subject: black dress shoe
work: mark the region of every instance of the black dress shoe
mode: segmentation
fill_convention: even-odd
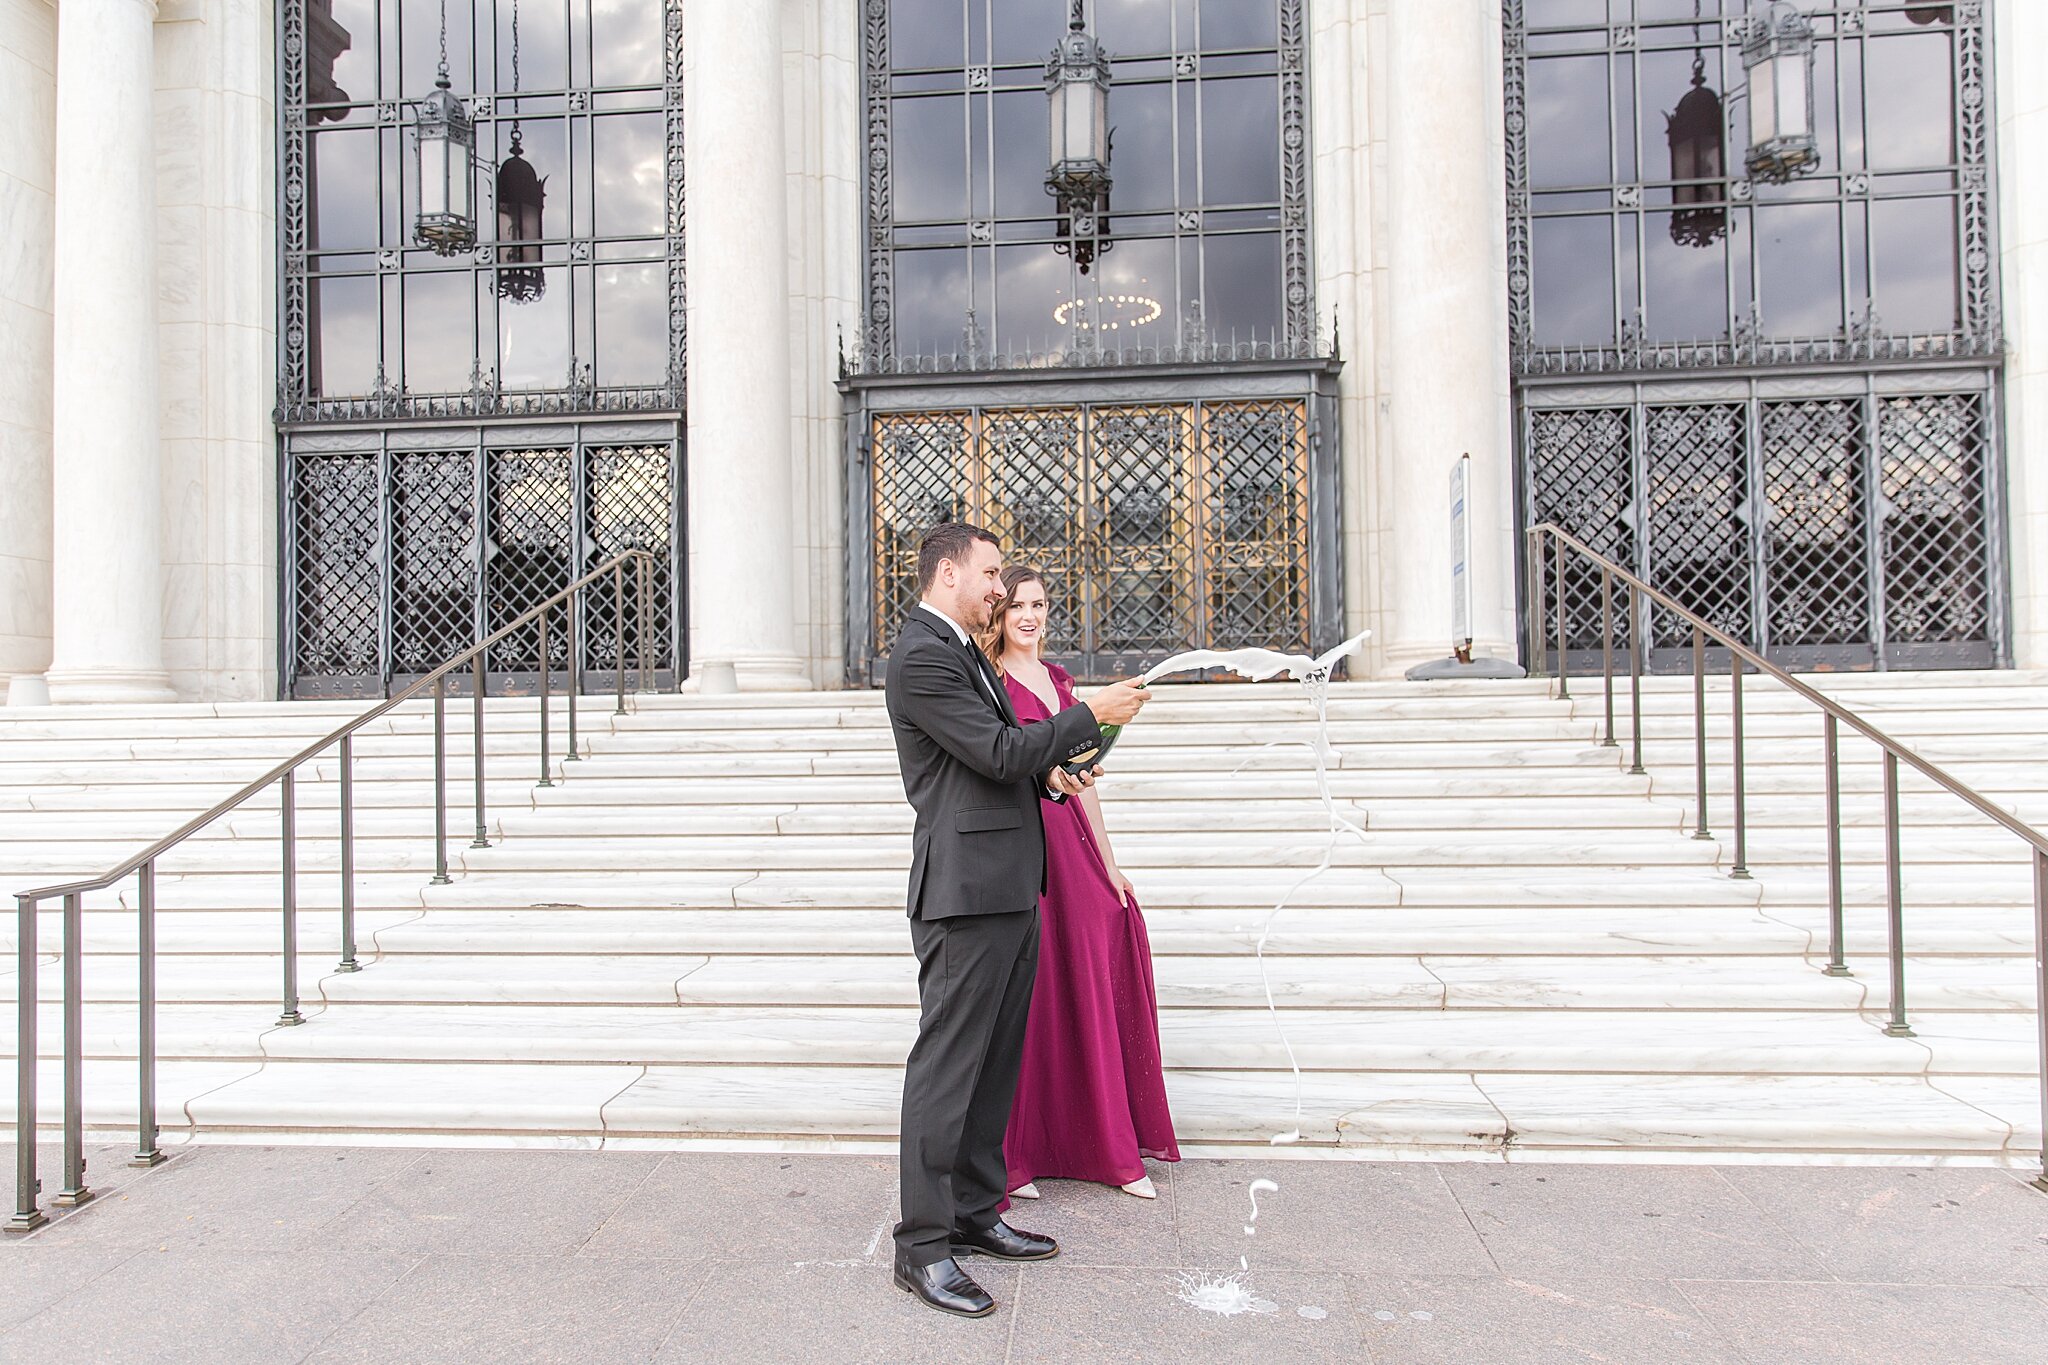
[[[951,1236],[951,1249],[956,1256],[978,1254],[1006,1261],[1035,1261],[1049,1259],[1059,1254],[1058,1244],[1052,1238],[1016,1229],[999,1219],[987,1229],[956,1229]]]
[[[966,1317],[982,1317],[994,1312],[995,1302],[981,1286],[949,1257],[926,1266],[914,1266],[899,1257],[894,1263],[894,1283],[932,1308]]]

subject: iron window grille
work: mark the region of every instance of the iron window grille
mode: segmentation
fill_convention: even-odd
[[[582,0],[479,0],[449,35],[450,76],[476,122],[481,241],[455,258],[440,258],[409,241],[413,191],[404,172],[413,107],[431,87],[434,32],[423,11],[393,0],[281,0],[278,29],[280,366],[276,418],[281,425],[679,411],[685,362],[684,199],[681,0],[637,0],[600,8]],[[510,156],[513,125],[523,128],[526,158],[549,180],[545,230],[537,243],[520,242],[549,286],[530,304],[500,297],[493,167]],[[526,46],[524,80],[513,81],[511,30],[519,6]],[[624,164],[634,157],[658,161],[661,173],[649,181]]]
[[[1553,519],[1783,665],[1814,668],[1985,667],[2010,663],[1998,361],[2002,352],[1994,219],[1987,12],[1977,0],[1932,6],[1883,0],[1801,4],[1816,30],[1816,105],[1821,167],[1783,187],[1741,179],[1739,45],[1746,0],[1701,0],[1697,8],[1659,0],[1503,0],[1510,321],[1521,525]],[[1722,98],[1729,123],[1725,180],[1676,182],[1665,173],[1667,124],[1696,66]],[[1572,667],[1598,666],[1600,583],[1566,566],[1564,644]],[[1688,668],[1691,642],[1658,612],[1645,623],[1651,668]],[[1552,639],[1559,623],[1554,565],[1524,566]]]
[[[642,422],[301,431],[287,436],[283,501],[289,571],[283,595],[286,695],[294,697],[373,697],[415,679],[624,550],[641,549],[656,554],[647,656],[655,687],[672,687],[687,671],[680,561],[684,501],[672,422]],[[561,683],[573,634],[587,690],[612,687],[623,651],[628,670],[640,663],[636,584],[628,578],[623,623],[610,593],[596,590],[580,599],[574,623],[560,615],[549,622],[550,669]],[[519,634],[497,644],[485,661],[492,692],[531,691],[539,675],[538,635]]]

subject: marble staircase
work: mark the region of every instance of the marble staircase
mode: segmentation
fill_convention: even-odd
[[[1162,688],[1103,789],[1116,846],[1144,901],[1155,952],[1170,1089],[1184,1140],[1210,1150],[1260,1146],[1298,1127],[1302,1150],[1522,1157],[1693,1153],[1811,1160],[1938,1156],[2029,1163],[2040,1155],[2029,868],[2020,844],[1910,773],[1905,784],[1908,1009],[1916,1037],[1888,1039],[1879,764],[1866,744],[1844,740],[1849,977],[1828,977],[1819,717],[1799,700],[1752,680],[1746,696],[1751,879],[1731,878],[1727,680],[1710,689],[1709,840],[1695,839],[1690,679],[1649,679],[1643,699],[1647,776],[1628,774],[1626,691],[1618,699],[1622,747],[1602,747],[1598,678],[1557,699],[1554,683],[1340,684],[1332,699],[1333,799],[1368,834],[1337,841],[1331,869],[1273,908],[1331,847],[1309,755],[1310,709],[1291,684]],[[167,1138],[457,1143],[854,1145],[892,1140],[901,1061],[914,1028],[914,975],[901,908],[909,822],[878,695],[836,693],[739,699],[638,697],[621,717],[600,697],[582,707],[583,753],[540,785],[534,701],[492,700],[487,724],[488,848],[471,848],[469,706],[450,707],[451,885],[433,886],[430,713],[403,707],[356,741],[358,973],[338,973],[337,763],[324,758],[299,785],[302,1026],[276,1028],[280,902],[276,796],[259,797],[165,860],[159,875],[159,1107]],[[0,892],[103,869],[355,711],[356,705],[305,704],[0,710]],[[2048,676],[1962,673],[1832,676],[1815,679],[2034,824],[2048,824]],[[136,983],[134,889],[87,898],[87,1121],[109,1131],[133,1122]],[[46,950],[42,984],[42,1118],[57,1120],[57,965]],[[0,1050],[14,1056],[14,927],[0,919]],[[57,913],[46,906],[40,946],[58,946]]]

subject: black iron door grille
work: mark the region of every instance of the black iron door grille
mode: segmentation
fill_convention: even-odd
[[[681,660],[680,481],[674,438],[607,440],[566,427],[559,442],[494,445],[487,439],[452,449],[392,450],[378,433],[296,434],[287,438],[286,692],[295,697],[375,696],[429,670],[627,548],[655,552],[646,656],[657,686],[673,686]],[[586,688],[609,688],[623,651],[627,668],[641,660],[635,583],[628,579],[623,623],[608,592],[586,595],[575,622]],[[540,663],[538,633],[520,633],[494,646],[488,658],[489,691],[518,693],[536,687]],[[569,662],[570,620],[558,613],[548,620],[549,665],[559,684]],[[336,442],[377,448],[334,450]]]
[[[880,412],[870,417],[868,527],[873,588],[864,625],[874,652],[855,660],[856,675],[872,683],[881,673],[880,654],[916,602],[915,561],[920,536],[939,521],[965,518],[1000,536],[1008,561],[1040,568],[1056,610],[1046,650],[1086,679],[1128,674],[1171,653],[1218,640],[1308,651],[1313,635],[1309,404],[1301,398]]]
[[[1582,407],[1570,391],[1524,388],[1520,426],[1523,526],[1552,520],[1780,664],[1808,668],[1991,667],[2005,664],[2003,566],[1995,534],[1997,449],[1992,376],[1970,371],[1965,388],[1947,371],[1914,392],[1909,377],[1859,378],[1865,392],[1796,394],[1781,380],[1703,402],[1657,384],[1610,388]],[[1563,594],[1564,636],[1572,668],[1597,667],[1603,627],[1599,574],[1568,559]],[[1691,632],[1667,611],[1650,612],[1645,640],[1652,669],[1689,668]],[[1548,557],[1537,569],[1546,651],[1553,654],[1558,626],[1557,565]],[[1617,595],[1616,640],[1626,643],[1629,625]]]

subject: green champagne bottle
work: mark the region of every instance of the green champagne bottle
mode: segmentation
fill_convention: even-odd
[[[1101,740],[1083,746],[1072,753],[1060,764],[1061,768],[1070,775],[1077,775],[1083,771],[1103,763],[1115,745],[1124,726],[1114,724],[1100,725]],[[1139,682],[1138,687],[1142,690],[1146,684]]]

